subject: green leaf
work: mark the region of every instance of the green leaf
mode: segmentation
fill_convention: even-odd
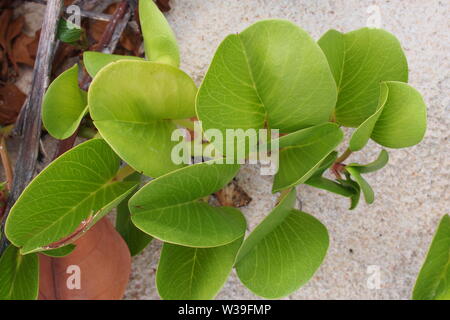
[[[440,222],[432,242],[427,256],[418,276],[414,289],[412,298],[415,300],[450,300],[450,215],[444,215]]]
[[[60,257],[64,257],[68,255],[74,251],[76,247],[74,244],[69,244],[59,248],[42,251],[41,253],[48,256],[57,258]]]
[[[290,22],[282,20],[265,20],[254,24],[240,33],[227,36],[218,48],[197,95],[196,108],[198,117],[201,121],[204,129],[218,129],[224,134],[227,129],[258,129],[267,127],[277,129],[282,133],[292,132],[328,121],[336,101],[336,87],[326,59],[318,46],[306,32]],[[220,145],[214,144],[218,151],[222,149]]]
[[[71,44],[81,40],[82,36],[83,36],[84,30],[82,29],[78,26],[65,19],[60,19],[58,23],[57,37],[60,41]]]
[[[191,248],[165,243],[162,250],[157,272],[156,277],[156,283],[159,295],[164,299],[171,300],[204,300],[214,298],[225,282],[232,269],[239,248],[243,239],[242,237],[226,245],[210,248]]]
[[[360,173],[370,173],[378,170],[382,168],[388,163],[389,157],[387,150],[382,149],[376,160],[370,163],[365,165],[361,165],[356,163],[351,163],[345,167],[352,167],[357,168]]]
[[[292,208],[295,202],[295,188],[286,195],[274,209],[255,229],[245,241],[238,255],[237,262],[235,266],[239,277],[243,284],[256,294],[263,297],[271,299],[279,298],[288,295],[296,290],[310,279],[321,264],[326,254],[329,243],[328,233],[325,227],[316,219],[310,215]]]
[[[217,164],[209,162],[192,165],[172,172],[151,181],[134,195],[129,202],[133,223],[141,230],[156,238],[166,242],[193,247],[214,247],[227,244],[243,236],[245,232],[246,222],[239,210],[229,207],[212,207],[201,199],[221,189],[234,177],[239,169],[239,165]]]
[[[386,83],[380,83],[380,95],[378,103],[377,109],[374,114],[367,118],[353,133],[350,140],[349,145],[349,149],[352,151],[358,151],[362,149],[366,145],[372,134],[374,128],[383,110],[388,97],[389,90]]]
[[[333,151],[322,161],[317,169],[314,173],[312,177],[319,176],[319,177],[323,175],[323,173],[333,165],[337,158],[338,154],[338,152],[337,151]]]
[[[304,183],[308,185],[316,188],[321,189],[340,195],[347,197],[352,197],[355,193],[353,189],[343,186],[343,185],[329,179],[323,177],[319,177],[313,176]]]
[[[345,169],[354,179],[355,181],[359,186],[363,193],[366,202],[369,204],[373,203],[374,199],[374,193],[372,189],[365,179],[362,177],[359,168],[346,166]]]
[[[93,79],[97,73],[104,67],[110,63],[121,60],[137,60],[142,61],[145,59],[138,57],[132,56],[128,56],[112,54],[107,54],[99,52],[91,51],[85,51],[83,54],[83,62],[87,71]]]
[[[43,125],[52,136],[58,139],[65,139],[71,136],[76,130],[87,111],[87,105],[86,92],[80,89],[78,85],[78,67],[75,63],[75,65],[58,76],[50,85],[43,98],[42,111],[42,117]]]
[[[146,55],[149,60],[169,64],[178,67],[180,61],[178,45],[174,34],[170,26],[164,16],[152,0],[141,0],[139,3],[139,15],[144,42],[144,46]]]
[[[131,215],[129,210],[128,203],[131,197],[135,192],[133,192],[126,197],[117,207],[116,226],[117,231],[119,232],[127,244],[131,255],[134,256],[138,254],[149,244],[152,239],[152,237],[147,234],[143,232],[134,225],[131,220]],[[126,181],[134,181],[139,184],[141,180],[141,175],[138,173],[134,173],[123,180]]]
[[[426,129],[426,106],[421,95],[417,90],[405,83],[397,82],[386,82],[389,91],[387,100],[372,132],[371,137],[374,141],[383,146],[393,148],[402,148],[412,146],[419,143],[423,139]]]
[[[137,185],[133,182],[126,182],[114,181],[114,177],[119,167],[120,160],[102,139],[94,139],[81,144],[62,155],[41,172],[27,187],[13,206],[6,222],[6,234],[8,238],[15,246],[20,247],[23,254],[48,249],[43,247],[60,240],[74,232],[80,225],[82,221],[96,220],[111,209],[112,204],[116,204],[129,194]]]
[[[354,189],[346,187],[341,184],[326,178],[322,177],[323,173],[332,166],[337,158],[338,153],[336,151],[332,151],[321,163],[314,173],[309,179],[305,181],[305,184],[316,188],[321,189],[337,194],[347,197],[350,197],[354,195]]]
[[[170,140],[172,133],[176,126],[170,119],[185,119],[195,115],[194,107],[195,95],[197,90],[191,78],[180,70],[168,65],[144,61],[136,61],[122,60],[110,64],[105,67],[96,75],[89,89],[88,99],[91,116],[101,135],[121,158],[136,170],[152,177],[157,177],[182,166],[174,163],[171,158],[172,148],[179,142]]]
[[[305,182],[313,175],[320,165],[332,151],[336,148],[343,138],[343,134],[340,128],[336,124],[328,123],[305,129],[283,136],[279,140],[280,153],[279,156],[279,169],[275,177],[272,192],[276,192]]]
[[[335,110],[335,116],[338,123],[350,127],[357,127],[376,111],[377,101],[380,94],[379,84],[383,81],[397,81],[408,82],[408,68],[406,58],[398,40],[390,33],[381,29],[363,28],[344,34],[332,29],[324,34],[318,42],[327,58],[338,88],[338,97]]]
[[[359,202],[360,197],[361,189],[358,183],[354,181],[348,176],[346,177],[347,179],[346,180],[342,179],[338,179],[338,181],[342,186],[353,190],[353,194],[350,196],[351,204],[349,209],[352,210],[356,208]]]
[[[0,300],[34,300],[38,298],[39,275],[39,266],[37,254],[21,255],[18,248],[11,245],[6,248],[6,250],[0,258]]]
[[[370,137],[379,144],[387,147],[396,148],[408,147],[417,144],[423,139],[426,129],[426,106],[419,92],[407,84],[399,82],[385,82],[381,84],[381,94],[377,111],[358,127],[353,134],[350,143],[350,150],[355,151],[362,149],[366,144]]]

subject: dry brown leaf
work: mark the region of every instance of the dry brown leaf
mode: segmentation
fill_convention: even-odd
[[[18,73],[19,69],[17,63],[13,54],[13,42],[15,38],[21,34],[24,24],[25,21],[23,16],[20,16],[9,24],[7,33],[6,42],[7,48],[6,46],[6,51],[8,55],[10,61],[12,62],[15,72]]]
[[[88,33],[91,38],[96,42],[100,41],[101,38],[105,29],[108,24],[108,21],[91,20],[88,29]],[[114,3],[110,5],[103,11],[103,13],[108,14],[113,14],[115,11],[118,5],[118,3]]]
[[[134,56],[139,56],[139,50],[142,42],[142,38],[140,34],[135,33],[130,27],[126,27],[119,41],[119,43],[122,47],[131,52]]]
[[[229,206],[239,208],[237,207],[242,207],[247,205],[251,202],[252,198],[240,187],[234,178],[228,185],[219,191],[215,193],[215,195],[220,204],[224,206]]]
[[[6,125],[14,123],[26,98],[25,94],[13,84],[7,84],[4,86],[0,87],[0,125]]]
[[[40,255],[40,277],[39,300],[113,300],[122,298],[129,280],[131,268],[131,258],[127,245],[112,225],[107,218],[103,218],[80,238],[74,242],[76,249],[66,257],[56,258]],[[80,284],[80,289],[70,289],[67,284],[71,282],[76,273],[71,272],[67,273],[68,266],[79,266]]]
[[[171,8],[169,2],[171,0],[156,0],[156,3],[161,12],[165,12],[169,11]]]
[[[6,9],[4,10],[3,10],[0,16],[0,46],[6,51],[8,46],[7,43],[8,26],[13,14],[13,10],[11,9]]]
[[[0,79],[4,81],[8,80],[7,79],[8,73],[8,62],[5,51],[1,48],[0,49]]]
[[[34,65],[34,59],[33,54],[35,57],[35,53],[31,52],[30,47],[36,39],[28,36],[24,34],[19,35],[14,41],[12,49],[11,60],[15,66],[20,63],[33,67]]]

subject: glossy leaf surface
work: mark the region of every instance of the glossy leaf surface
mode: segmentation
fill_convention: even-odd
[[[271,299],[283,297],[291,293],[307,282],[311,278],[322,262],[328,249],[329,241],[327,230],[319,221],[310,215],[292,208],[295,202],[295,189],[292,189],[275,208],[255,229],[245,241],[238,255],[236,266],[237,273],[240,279],[251,291],[260,296]]]
[[[239,169],[239,165],[213,164],[211,162],[192,165],[172,172],[151,181],[134,195],[129,201],[129,205],[133,223],[140,229],[152,236],[166,242],[187,246],[198,247],[213,247],[227,244],[243,236],[245,232],[246,222],[240,211],[231,207],[212,207],[201,199],[219,190],[233,178]]]
[[[6,222],[6,235],[13,244],[21,248],[22,253],[45,250],[44,246],[49,245],[69,235],[77,229],[82,221],[91,219],[95,220],[97,214],[104,214],[105,208],[110,209],[110,204],[116,202],[129,193],[135,188],[136,184],[132,182],[120,182],[113,179],[119,167],[119,159],[105,142],[100,139],[93,139],[77,146],[61,156],[40,173],[27,187],[13,206]]]
[[[418,276],[414,289],[413,295],[413,299],[418,300],[450,300],[450,215],[444,215],[440,222],[423,265]]]
[[[86,93],[78,87],[78,65],[72,67],[65,71],[54,80],[50,85],[43,98],[42,111],[42,117],[43,125],[52,136],[58,139],[63,139],[67,138],[73,134],[87,111],[87,100]]]
[[[192,79],[180,70],[168,65],[144,61],[136,61],[122,60],[110,64],[103,68],[95,77],[90,87],[88,98],[90,112],[96,126],[102,136],[120,157],[136,170],[150,177],[157,177],[182,166],[173,162],[171,158],[172,148],[179,142],[171,141],[171,135],[176,126],[170,119],[185,119],[194,116],[194,102],[197,89]]]
[[[0,258],[0,300],[32,300],[36,299],[38,294],[39,272],[38,258],[36,254],[24,255],[26,256],[21,255],[18,248],[12,245],[9,245]]]
[[[242,237],[226,245],[210,248],[194,248],[186,247],[165,243],[162,250],[157,272],[156,281],[159,294],[163,299],[178,300],[202,300],[214,298],[225,282],[232,269],[238,250],[242,242]]]
[[[329,62],[339,92],[335,112],[335,117],[338,123],[350,127],[357,127],[375,112],[380,92],[379,84],[383,81],[395,81],[408,82],[408,68],[406,58],[398,40],[390,33],[381,29],[363,28],[343,34],[335,30],[331,30],[324,34],[318,42]]]
[[[175,36],[172,30],[164,16],[152,0],[141,0],[139,3],[139,15],[144,42],[145,51],[148,59],[154,61],[165,63],[178,67],[179,65],[179,51]]]

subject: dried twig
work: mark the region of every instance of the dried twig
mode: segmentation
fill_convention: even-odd
[[[11,207],[17,199],[20,194],[33,177],[35,172],[36,161],[38,156],[41,127],[41,121],[40,117],[42,101],[44,93],[48,85],[52,61],[55,50],[57,28],[58,20],[63,4],[63,0],[49,0],[47,4],[40,37],[34,68],[30,94],[23,109],[21,120],[22,127],[20,131],[22,142],[19,149],[18,158],[15,167],[13,185],[10,191],[1,227],[0,254],[6,247],[8,243],[3,231],[6,218]]]

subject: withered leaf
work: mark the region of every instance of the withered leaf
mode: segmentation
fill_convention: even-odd
[[[44,300],[106,300],[121,299],[128,283],[131,269],[131,258],[127,245],[112,225],[107,218],[103,218],[83,236],[74,242],[76,246],[73,252],[62,258],[53,258],[40,254],[40,278],[39,299]]]
[[[27,36],[26,34],[22,34],[17,37],[14,41],[12,49],[11,60],[14,65],[21,63],[33,67],[34,65],[34,58],[35,52],[33,52],[30,49],[35,41],[35,38]]]
[[[158,7],[162,12],[166,12],[170,10],[171,8],[169,2],[171,0],[157,0],[156,3]]]
[[[25,94],[13,84],[7,84],[4,86],[0,87],[0,125],[6,125],[14,123],[26,98]]]
[[[242,207],[247,205],[251,202],[252,198],[240,187],[234,178],[228,185],[214,194],[219,202],[222,206]]]

